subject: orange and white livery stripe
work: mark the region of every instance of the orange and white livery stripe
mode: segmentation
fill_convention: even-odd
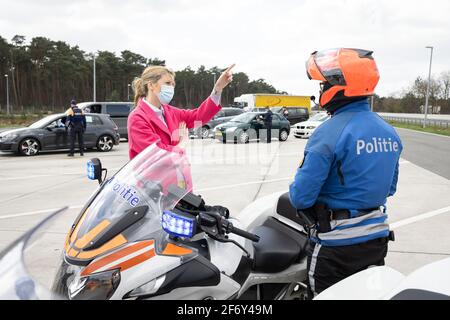
[[[91,274],[95,272],[100,272],[113,269],[119,269],[119,268],[123,271],[143,262],[155,256],[154,240],[145,240],[145,241],[134,243],[127,246],[121,249],[95,261],[89,265],[81,272],[81,276],[86,276]]]

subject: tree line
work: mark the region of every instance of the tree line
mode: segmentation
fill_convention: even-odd
[[[34,37],[28,44],[24,36],[16,35],[9,42],[0,35],[0,73],[2,77],[0,84],[0,101],[1,111],[5,113],[7,100],[6,94],[7,78],[3,75],[8,75],[10,104],[15,112],[23,112],[32,108],[35,111],[50,111],[61,110],[67,107],[71,99],[75,99],[80,102],[93,100],[93,79],[94,55],[81,50],[78,46],[72,46],[62,41],[53,41],[44,37]],[[119,56],[112,52],[106,51],[99,51],[95,53],[96,88],[96,101],[133,101],[134,94],[130,85],[136,76],[140,76],[145,67],[152,65],[165,65],[165,60],[157,58],[148,58],[125,49]],[[186,108],[197,106],[210,94],[214,83],[223,70],[218,67],[207,69],[203,66],[195,70],[189,66],[184,69],[176,72],[176,83],[175,94],[172,104],[179,107]],[[223,91],[222,100],[223,105],[231,104],[236,96],[247,93],[281,93],[263,79],[250,81],[247,74],[240,72],[234,74],[234,82]]]
[[[31,110],[35,112],[64,110],[72,98],[78,101],[93,101],[93,75],[94,55],[81,50],[78,46],[72,46],[62,41],[54,41],[44,37],[34,37],[28,43],[24,36],[16,35],[9,42],[0,35],[0,111],[4,113],[6,109],[6,83],[8,78],[10,102],[15,113],[25,112]],[[152,65],[165,65],[165,60],[158,58],[148,58],[125,49],[118,55],[108,51],[99,51],[95,53],[96,71],[96,101],[133,101],[133,93],[130,85],[136,76],[140,76],[145,67]],[[202,66],[195,70],[189,66],[176,72],[176,83],[175,94],[172,104],[182,108],[191,108],[197,106],[209,95],[214,83],[223,70],[218,67],[206,68]],[[386,97],[374,96],[374,111],[406,113],[423,113],[428,81],[418,76],[409,87],[394,95]],[[234,80],[224,91],[222,97],[223,105],[231,104],[236,97],[246,93],[287,93],[278,90],[263,79],[251,80],[245,72],[234,73]],[[429,105],[434,106],[433,112],[450,114],[450,70],[431,78]]]
[[[428,80],[421,77],[417,77],[414,82],[397,94],[392,96],[386,97],[375,96],[374,103],[374,111],[384,112],[405,113],[423,113],[426,99]],[[428,103],[429,107],[429,112],[444,114],[450,114],[450,71],[445,71],[439,75],[432,76],[430,80],[429,93],[429,99]]]

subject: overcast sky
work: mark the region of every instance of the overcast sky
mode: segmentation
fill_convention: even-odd
[[[87,52],[107,50],[119,53],[123,50],[130,50],[150,58],[166,59],[167,66],[178,71],[189,65],[194,68],[204,64],[207,68],[214,66],[225,67],[233,62],[237,64],[235,70],[247,73],[251,79],[264,78],[278,89],[294,94],[310,95],[317,94],[318,84],[308,80],[305,73],[305,61],[311,52],[332,47],[353,47],[373,50],[382,77],[376,92],[383,96],[398,92],[409,85],[417,76],[427,77],[431,51],[424,46],[434,46],[433,75],[450,69],[450,0],[333,0],[281,0],[267,1],[259,0],[111,0],[0,0],[0,35],[10,41],[15,34],[27,36],[27,41],[36,36],[43,36],[55,40],[62,40]]]

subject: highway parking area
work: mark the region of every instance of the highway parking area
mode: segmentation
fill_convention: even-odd
[[[41,255],[59,255],[67,232],[82,206],[99,185],[94,181],[88,180],[86,176],[86,161],[91,158],[98,157],[111,175],[122,167],[128,160],[128,146],[125,141],[108,153],[92,151],[85,153],[84,158],[77,155],[73,158],[66,157],[66,152],[44,153],[35,157],[21,157],[0,153],[0,250],[6,246],[54,210],[65,206],[69,207],[60,222],[51,228],[55,238],[54,247],[43,250]],[[190,140],[187,151],[191,161],[194,185],[194,191],[202,195],[209,205],[224,205],[229,208],[232,215],[236,215],[247,205],[256,199],[269,194],[287,189],[302,158],[303,151],[307,141],[290,136],[286,142],[281,143],[275,140],[270,144],[252,142],[248,144],[223,144],[214,140]],[[407,273],[429,262],[434,261],[450,256],[450,180],[416,164],[414,159],[402,158],[400,164],[400,174],[397,194],[388,201],[389,220],[396,233],[396,241],[390,243],[387,264],[402,272]]]

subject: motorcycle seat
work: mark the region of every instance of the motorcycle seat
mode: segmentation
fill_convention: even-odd
[[[307,239],[306,235],[296,231],[273,218],[269,218],[263,225],[258,227],[253,230],[253,233],[257,234],[260,238],[259,242],[253,244],[254,248],[254,257],[253,270],[258,272],[269,273],[274,273],[282,271],[301,259],[304,255],[304,250]]]
[[[305,221],[297,214],[297,209],[294,207],[292,205],[289,198],[289,192],[285,192],[287,193],[282,194],[278,200],[276,211],[278,214],[293,221],[294,222],[300,225],[304,225]]]

